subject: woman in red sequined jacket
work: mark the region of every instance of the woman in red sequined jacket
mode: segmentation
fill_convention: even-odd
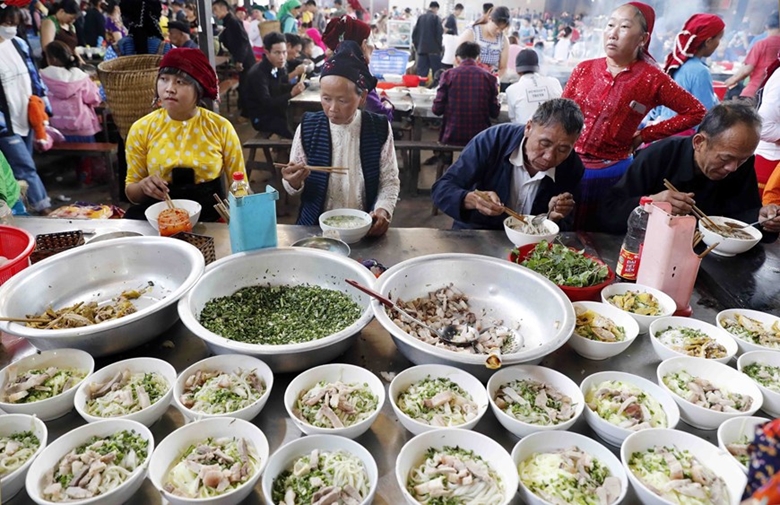
[[[604,33],[604,46],[606,57],[581,62],[573,71],[563,93],[563,97],[572,99],[580,106],[585,118],[584,129],[575,147],[586,168],[582,183],[580,198],[575,211],[575,228],[595,230],[598,205],[605,192],[617,182],[631,163],[634,150],[643,143],[649,143],[698,126],[706,111],[705,107],[692,95],[678,85],[658,67],[648,51],[655,15],[652,8],[640,2],[631,2],[618,7],[609,18]],[[678,113],[674,117],[639,130],[639,126],[648,112],[661,104]]]

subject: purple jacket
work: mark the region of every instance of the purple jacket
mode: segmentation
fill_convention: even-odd
[[[373,89],[368,93],[366,102],[363,110],[386,116],[389,122],[392,122],[393,118],[394,109],[390,103],[382,100],[375,89]]]
[[[101,131],[100,123],[94,111],[94,107],[100,104],[102,100],[98,88],[84,72],[78,69],[67,70],[61,67],[54,67],[50,66],[41,71],[41,76],[49,91],[48,95],[50,100],[53,114],[49,123],[65,135],[80,136],[91,136]]]

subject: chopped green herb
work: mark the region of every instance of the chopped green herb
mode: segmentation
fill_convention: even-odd
[[[583,251],[575,251],[561,244],[557,243],[551,245],[545,240],[536,245],[529,256],[524,260],[520,264],[546,277],[554,283],[561,286],[576,287],[589,287],[605,281],[608,275],[608,267],[605,265],[585,256]],[[519,252],[516,248],[513,252],[518,256]]]
[[[207,302],[200,315],[200,323],[209,330],[228,339],[255,344],[276,345],[300,343],[316,340],[341,331],[359,319],[363,310],[350,296],[339,291],[313,286],[304,285],[300,286],[253,286],[244,288],[229,296],[217,298]]]

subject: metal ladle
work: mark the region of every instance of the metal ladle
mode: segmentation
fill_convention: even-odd
[[[443,342],[459,347],[472,347],[479,337],[479,333],[474,329],[467,326],[455,325],[450,324],[439,330],[434,328],[414,317],[400,307],[391,300],[367,287],[362,285],[356,281],[349,279],[345,279],[345,282],[374,298],[387,307],[397,311],[408,319],[425,328],[438,337]]]

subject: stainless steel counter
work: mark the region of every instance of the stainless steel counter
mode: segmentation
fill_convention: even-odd
[[[352,259],[374,258],[388,266],[420,255],[451,251],[477,253],[495,257],[506,257],[511,247],[503,232],[483,231],[466,231],[458,232],[427,229],[391,229],[385,237],[372,240],[367,239],[353,246]],[[395,459],[404,443],[413,437],[398,422],[388,401],[370,430],[358,439],[376,458],[380,477],[375,504],[402,504],[403,499],[394,474]],[[628,371],[655,381],[655,370],[659,361],[646,335],[638,338],[626,352],[612,359],[599,362],[583,359],[566,346],[543,359],[541,365],[561,371],[578,383],[592,373],[610,370]],[[151,356],[169,361],[179,371],[208,355],[207,347],[179,322],[175,327],[148,344],[125,354],[97,360],[96,368],[130,357]],[[363,366],[377,374],[381,371],[398,372],[412,365],[396,349],[388,333],[374,320],[362,333],[350,350],[335,361]],[[253,422],[267,435],[272,452],[285,443],[303,435],[285,414],[283,392],[295,374],[277,375],[271,396],[264,410]],[[16,224],[35,234],[81,228],[104,232],[108,228],[154,234],[154,230],[145,222],[115,221],[68,221],[37,218],[16,219]],[[599,254],[607,262],[614,265],[620,241],[613,237],[566,234],[563,238],[565,242]],[[487,412],[475,429],[493,438],[509,452],[519,440],[502,428],[491,412]],[[720,308],[707,291],[697,288],[692,301],[694,317],[711,322]],[[174,407],[170,407],[164,417],[150,428],[157,442],[184,423],[183,417]],[[73,410],[64,417],[47,423],[50,442],[66,432],[85,423]],[[228,233],[224,225],[207,224],[196,227],[195,232],[212,235],[216,240],[218,258],[229,254]],[[0,367],[35,350],[23,341],[12,342],[6,335],[5,347],[0,348]],[[319,229],[279,225],[279,245],[287,245],[304,236],[317,234]],[[147,479],[141,489],[128,503],[139,504],[161,504],[161,496]],[[716,444],[716,431],[700,431],[680,422],[678,428],[698,435]],[[571,430],[596,438],[582,417]],[[33,503],[23,490],[19,495],[6,503],[13,505]],[[244,503],[263,503],[259,485]],[[638,503],[632,490],[624,503]],[[163,346],[165,341],[171,341],[175,347]],[[522,503],[517,496],[514,503]]]

